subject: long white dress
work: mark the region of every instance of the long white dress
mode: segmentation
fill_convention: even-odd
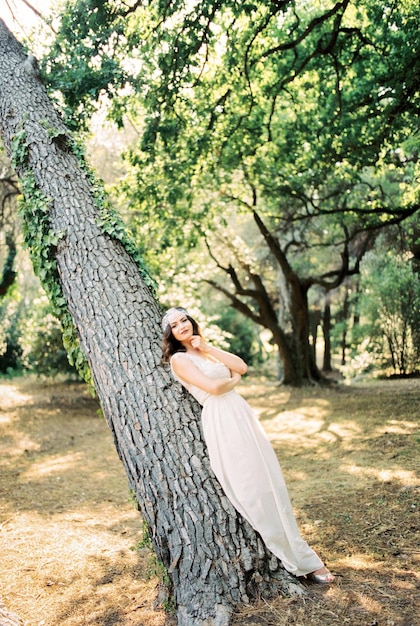
[[[249,405],[235,390],[219,395],[212,395],[193,385],[185,383],[173,373],[174,377],[191,393],[202,406],[202,421],[204,435],[212,468],[226,495],[234,506],[261,536],[268,549],[280,559],[285,569],[297,576],[302,576],[321,568],[323,564],[319,557],[300,536],[287,489],[279,463],[271,444],[256,415]],[[229,378],[231,374],[224,364],[186,353],[178,352],[172,356],[171,365],[175,359],[189,359],[206,375],[214,379]]]

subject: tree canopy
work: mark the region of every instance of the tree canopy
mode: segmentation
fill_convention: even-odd
[[[121,127],[129,120],[138,128],[138,139],[126,150],[127,177],[118,183],[118,199],[129,212],[144,255],[164,282],[164,267],[176,257],[178,264],[199,241],[206,244],[212,269],[207,264],[201,278],[225,295],[235,308],[273,333],[283,359],[308,339],[307,322],[299,329],[298,317],[308,306],[307,295],[313,300],[340,285],[347,277],[358,274],[364,254],[373,246],[379,230],[394,227],[413,254],[418,254],[416,219],[418,211],[418,132],[419,88],[418,13],[415,1],[374,0],[247,2],[157,2],[81,0],[67,2],[55,40],[40,66],[69,121],[76,129],[85,126],[96,107],[107,107],[109,117]]]

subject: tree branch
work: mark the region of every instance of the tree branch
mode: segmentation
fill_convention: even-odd
[[[277,238],[272,235],[265,225],[263,221],[255,209],[253,215],[255,221],[267,245],[279,264],[279,265],[283,272],[286,277],[290,276],[293,272],[291,267],[284,252],[281,247]]]
[[[52,25],[48,22],[44,16],[32,3],[27,0],[21,0],[39,19],[49,26],[49,27],[54,34],[56,34],[56,32]],[[9,4],[7,0],[6,0],[10,11],[12,13],[13,19],[14,19],[19,23],[18,19],[15,18]]]
[[[237,273],[234,267],[230,264],[226,267],[221,264],[216,257],[213,252],[206,237],[205,239],[205,243],[208,250],[210,256],[215,263],[218,268],[222,271],[229,276],[235,288],[237,294],[240,295],[255,298],[257,293],[253,290],[243,288]],[[238,258],[238,262],[240,262]]]
[[[344,14],[350,0],[344,0],[338,3],[331,9],[322,15],[313,19],[299,36],[293,40],[286,43],[282,43],[267,50],[259,56],[259,58],[254,61],[254,65],[259,61],[268,57],[276,53],[296,48],[306,37],[320,25],[329,20],[330,18],[338,13]],[[329,46],[321,46],[320,41],[318,44],[317,53],[329,52]]]
[[[205,282],[211,286],[218,291],[222,293],[231,301],[234,308],[248,317],[256,323],[262,326],[262,321],[261,317],[256,314],[251,308],[237,297],[236,294],[233,294],[224,287],[214,281],[209,279],[205,279],[204,283]]]

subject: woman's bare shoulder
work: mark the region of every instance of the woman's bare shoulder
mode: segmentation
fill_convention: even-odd
[[[170,361],[171,364],[178,362],[184,361],[188,359],[189,360],[186,352],[176,352],[171,356]]]

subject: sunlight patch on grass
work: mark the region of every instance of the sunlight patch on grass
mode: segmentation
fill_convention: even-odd
[[[319,432],[322,428],[325,420],[320,416],[313,417],[311,418],[304,414],[294,411],[292,412],[283,412],[272,418],[269,426],[270,432],[274,431],[297,432],[301,433],[303,426],[305,434],[313,434]]]
[[[378,614],[382,613],[382,607],[380,603],[372,598],[363,594],[358,594],[358,602],[362,608],[370,612],[374,612]]]
[[[289,476],[288,481],[296,481],[296,482],[309,480],[308,479],[309,477],[307,472],[294,469],[290,473],[291,475]],[[284,471],[285,475],[288,472]]]
[[[414,471],[403,470],[399,468],[380,469],[371,467],[363,467],[352,464],[341,464],[339,469],[352,475],[361,477],[374,478],[381,482],[399,482],[405,486],[416,486],[420,484],[418,477]]]
[[[352,626],[416,624],[415,589],[419,544],[415,526],[416,507],[414,477],[418,461],[415,436],[409,434],[416,420],[420,403],[419,380],[355,385],[350,394],[337,388],[297,389],[273,387],[273,381],[245,388],[252,406],[258,410],[263,427],[276,441],[276,448],[303,535],[337,576],[337,583],[326,589],[323,585],[309,585],[306,598],[278,598],[238,608],[231,626],[274,624],[278,626]],[[159,581],[155,575],[155,559],[146,548],[138,549],[144,537],[140,514],[128,498],[127,479],[105,422],[97,418],[97,404],[84,401],[87,396],[80,385],[39,385],[38,380],[28,381],[18,381],[18,388],[26,391],[8,411],[12,422],[1,427],[6,434],[0,453],[0,489],[2,496],[0,559],[2,566],[2,599],[24,619],[27,626],[114,626],[175,626],[175,618],[156,607]],[[81,454],[70,469],[65,467],[69,452]],[[25,482],[24,476],[35,468],[41,478]],[[0,406],[5,412],[4,384],[0,384]],[[16,449],[26,439],[24,449]]]
[[[389,420],[382,425],[382,426],[377,428],[375,432],[377,435],[390,434],[408,434],[415,433],[418,429],[418,424],[414,422],[410,421],[394,420]]]
[[[400,580],[394,576],[393,580],[393,584],[396,588],[401,589],[408,591],[413,590],[415,591],[417,588],[417,579],[416,574],[413,573],[412,579],[408,579]]]
[[[127,544],[130,534],[134,543],[141,532],[128,532],[120,527],[119,532],[114,532],[112,528],[117,525],[131,524],[134,517],[130,510],[103,506],[94,511],[92,509],[81,514],[63,516],[59,515],[46,517],[34,511],[17,514],[9,522],[7,526],[7,537],[9,541],[13,540],[14,548],[17,541],[25,544],[28,555],[26,563],[21,563],[20,568],[24,571],[29,571],[33,565],[38,569],[43,567],[48,563],[56,575],[67,576],[71,570],[78,567],[78,561],[94,558],[98,559],[105,555],[117,555],[123,551],[130,552],[130,548]],[[103,515],[104,511],[113,516],[110,529],[105,525]],[[2,556],[5,561],[13,556],[10,548]],[[66,563],[66,573],[61,569],[64,562]],[[63,536],[67,538],[63,543]]]
[[[0,405],[3,411],[4,410],[9,407],[23,405],[31,401],[32,397],[31,395],[21,393],[16,386],[4,384],[2,382],[2,390],[1,403]]]
[[[37,512],[17,513],[8,521],[3,530],[6,536],[4,549],[0,551],[0,559],[14,583],[4,586],[3,591],[13,606],[24,596],[30,607],[21,615],[32,618],[24,624],[34,624],[32,611],[34,604],[42,620],[35,624],[97,624],[116,623],[107,620],[106,614],[118,608],[123,618],[125,611],[137,611],[146,601],[150,605],[156,594],[157,579],[144,580],[144,570],[149,558],[132,549],[139,539],[137,524],[133,524],[134,513],[130,508],[104,505],[70,515],[41,515]],[[113,594],[113,600],[110,604],[109,594]]]
[[[354,437],[363,433],[363,431],[360,425],[353,421],[348,420],[344,422],[339,423],[335,422],[330,423],[327,430],[337,435],[342,439],[350,439]]]
[[[331,407],[329,402],[325,400],[319,399],[313,399],[310,405],[306,406],[299,407],[293,410],[293,414],[297,414],[300,418],[305,420],[314,418],[322,420],[325,420],[331,411]]]
[[[321,400],[314,400],[309,406],[302,406],[291,409],[284,408],[277,412],[273,411],[271,404],[269,409],[266,405],[262,405],[256,400],[251,397],[248,399],[257,415],[262,421],[269,422],[269,427],[271,430],[271,423],[278,420],[298,425],[303,422],[308,422],[315,419],[324,422],[331,411],[329,402]]]
[[[22,474],[22,479],[26,481],[33,481],[45,476],[55,474],[61,473],[73,468],[81,460],[82,456],[80,452],[72,453],[60,456],[51,457],[32,464],[30,468],[26,472]]]
[[[338,571],[342,568],[347,568],[351,570],[356,570],[361,571],[365,570],[374,569],[378,571],[383,568],[383,564],[382,564],[372,555],[368,553],[366,554],[357,554],[355,553],[350,555],[339,558],[335,560],[335,567]]]
[[[15,430],[8,430],[7,436],[13,443],[8,443],[7,448],[2,456],[6,457],[6,456],[10,459],[19,457],[28,452],[39,452],[41,447],[40,444],[34,441],[25,433],[21,431]],[[4,447],[6,448],[6,444]]]
[[[316,447],[321,443],[334,443],[347,441],[351,442],[357,437],[362,435],[363,431],[360,425],[351,420],[340,423],[335,422],[328,424],[325,419],[311,418],[303,414],[292,412],[278,414],[276,419],[271,420],[269,426],[269,437],[273,440],[293,443],[294,445],[298,444],[308,448]]]

